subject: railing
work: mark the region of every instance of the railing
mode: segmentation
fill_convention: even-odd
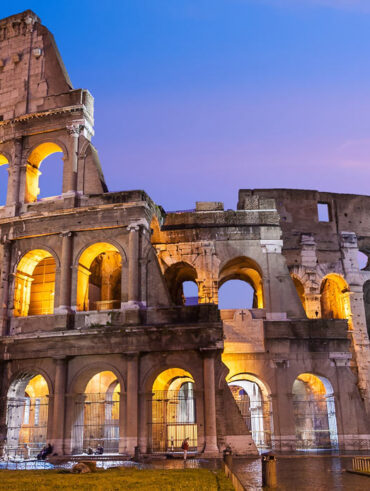
[[[353,472],[354,471],[361,472],[370,474],[370,457],[356,457],[352,459]]]

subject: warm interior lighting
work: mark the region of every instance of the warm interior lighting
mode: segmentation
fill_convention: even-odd
[[[292,276],[293,282],[297,291],[299,297],[303,307],[306,313],[306,303],[304,287],[300,279],[295,276]]]
[[[121,275],[122,269],[121,256],[117,248],[109,243],[100,242],[92,245],[83,252],[80,258],[78,267],[77,290],[77,310],[81,311],[98,310],[107,310],[120,307],[121,293]]]
[[[320,290],[321,296],[321,314],[322,318],[335,319],[347,319],[349,324],[349,328],[352,329],[352,317],[350,301],[350,291],[347,283],[344,278],[337,274],[329,274],[322,281]]]
[[[8,159],[5,157],[6,156],[0,153],[0,166],[3,165],[5,165],[9,163]]]
[[[29,252],[20,260],[15,277],[14,302],[14,316],[41,315],[52,314],[54,310],[55,278],[55,271],[56,267],[54,258],[47,250],[37,249]]]
[[[39,168],[43,160],[51,154],[59,152],[63,152],[60,146],[52,142],[47,142],[39,145],[33,150],[28,158],[26,172],[26,180],[25,201],[28,203],[37,201],[37,198],[40,192],[39,185],[39,177],[41,173]]]
[[[221,269],[219,277],[219,288],[226,282],[230,280],[236,280],[236,279],[244,281],[250,284],[254,290],[253,308],[264,308],[263,288],[262,275],[259,267],[252,259],[245,257],[237,257],[230,261]]]
[[[190,447],[197,447],[197,431],[194,388],[194,380],[190,373],[180,368],[170,368],[159,374],[153,384],[152,393],[152,441],[153,451],[166,451],[172,447],[179,449],[183,440],[188,437]]]

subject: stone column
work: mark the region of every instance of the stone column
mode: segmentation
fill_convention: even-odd
[[[0,295],[0,335],[5,336],[7,333],[8,304],[10,286],[9,281],[12,243],[8,240],[4,240],[3,246],[2,267],[1,272]]]
[[[64,164],[63,187],[63,195],[67,195],[66,197],[75,195],[77,188],[77,175],[78,163],[79,141],[80,134],[83,127],[80,123],[76,123],[67,126],[67,132],[70,136],[72,140],[70,147],[70,154]]]
[[[66,400],[65,396],[67,377],[67,359],[63,357],[54,360],[55,364],[55,386],[54,393],[53,416],[52,436],[53,444],[53,453],[58,453],[58,455],[64,455],[64,438],[65,416],[65,406]]]
[[[59,297],[55,313],[67,313],[71,312],[71,289],[72,267],[73,241],[73,234],[69,231],[65,231],[58,235],[62,238],[62,253],[61,257],[60,280],[60,284]]]
[[[139,441],[140,453],[147,453],[148,449],[148,427],[152,432],[152,425],[148,426],[149,420],[148,410],[150,405],[150,415],[152,404],[151,402],[152,398],[152,392],[140,392],[139,397]]]
[[[16,208],[20,201],[20,173],[22,162],[22,139],[20,138],[15,140],[14,145],[14,156],[13,161],[9,163],[8,171],[9,175],[8,180],[6,207],[14,207],[14,212],[11,214],[15,214],[17,212]]]
[[[138,444],[138,371],[139,367],[138,363],[139,357],[137,353],[127,354],[127,378],[126,376],[127,383],[126,410],[126,453],[133,455],[135,448]]]
[[[139,265],[139,244],[140,222],[133,222],[126,228],[129,232],[129,240],[128,263],[128,301],[129,305],[138,305],[140,298],[139,294],[140,280],[139,276],[140,272]]]
[[[214,359],[216,355],[216,351],[214,350],[203,352],[203,372],[204,394],[205,439],[205,453],[220,453],[217,445],[216,408],[215,378],[214,363]]]

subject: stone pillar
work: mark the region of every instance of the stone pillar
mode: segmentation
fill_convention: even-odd
[[[8,304],[9,294],[10,285],[9,284],[10,266],[11,260],[11,253],[12,243],[8,240],[4,240],[2,247],[3,247],[0,290],[0,335],[4,337],[7,333]]]
[[[152,398],[152,392],[140,392],[139,397],[139,439],[138,443],[140,448],[140,453],[145,454],[148,450],[148,427],[152,432],[152,425],[149,425],[149,414],[148,416],[149,405],[150,403],[150,415],[152,406],[151,402]]]
[[[64,455],[64,438],[65,416],[65,409],[66,397],[65,397],[67,377],[67,360],[64,356],[63,358],[58,358],[54,360],[55,364],[55,386],[54,393],[53,416],[52,436],[53,446],[53,453],[58,453],[58,455]]]
[[[133,222],[126,228],[129,232],[129,240],[128,263],[128,301],[129,305],[139,305],[140,299],[140,291],[139,293],[140,281],[139,255],[140,225],[142,225],[138,222]]]
[[[127,378],[126,376],[127,384],[126,409],[126,453],[133,455],[135,447],[138,445],[138,371],[139,367],[138,363],[139,357],[137,353],[127,355]]]
[[[216,354],[215,350],[203,351],[203,372],[204,394],[205,441],[205,453],[218,454],[219,450],[217,444],[216,408],[215,377],[214,361]]]
[[[16,214],[17,210],[16,209],[20,201],[20,182],[22,159],[22,139],[20,138],[15,140],[14,145],[14,156],[13,161],[9,164],[8,171],[9,175],[8,180],[6,206],[15,208],[12,214]]]
[[[63,194],[68,196],[69,195],[75,195],[77,188],[77,175],[78,163],[79,141],[80,134],[82,129],[82,124],[77,123],[66,126],[67,132],[70,136],[72,140],[70,147],[70,153],[67,160],[64,163],[63,188]]]
[[[67,313],[71,312],[71,290],[72,268],[73,240],[73,234],[69,231],[65,231],[58,235],[62,238],[62,253],[61,257],[60,280],[60,284],[59,297],[55,313]]]

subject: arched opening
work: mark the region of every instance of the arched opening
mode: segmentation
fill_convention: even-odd
[[[55,276],[56,266],[54,257],[48,251],[40,249],[35,249],[23,256],[18,265],[15,276],[14,297],[14,316],[43,315],[53,314],[54,310],[55,284]]]
[[[26,166],[26,178],[25,201],[27,203],[35,202],[40,194],[39,179],[41,174],[40,167],[47,157],[53,154],[63,152],[62,148],[54,142],[46,142],[37,146],[31,153],[28,158]],[[50,178],[51,186],[55,186],[56,182],[55,176]],[[47,195],[43,189],[43,196],[49,196],[52,194],[47,192]],[[59,162],[63,170],[63,162],[59,158]]]
[[[119,309],[121,301],[121,283],[122,263],[121,256],[117,248],[111,244],[102,242],[91,245],[80,256],[78,267],[77,290],[77,310],[82,311]]]
[[[254,308],[264,308],[263,287],[262,276],[260,268],[252,259],[245,257],[238,257],[231,260],[224,265],[220,272],[218,285],[220,293],[223,285],[228,282],[234,280],[234,281],[229,292],[227,288],[224,291],[228,294],[224,296],[221,292],[221,300],[223,305],[239,305],[236,301],[239,295],[243,295],[243,292],[240,287],[240,283],[235,281],[238,280],[246,283],[252,288],[249,288],[244,291],[245,297],[244,303],[242,299],[240,307],[221,307],[224,308],[245,308],[245,303],[250,304],[252,289],[253,291],[253,299],[251,307]],[[224,303],[224,298],[228,301]]]
[[[198,285],[193,281],[184,281],[182,287],[183,285],[183,292],[184,302],[185,306],[198,305]]]
[[[293,275],[292,278],[299,297],[301,301],[303,307],[306,313],[306,303],[305,292],[303,284],[299,278],[297,276]]]
[[[0,154],[0,206],[4,206],[6,203],[7,194],[8,172],[8,165],[9,163],[7,158],[2,154]]]
[[[293,401],[295,420],[297,449],[334,449],[338,448],[338,438],[334,396],[333,389],[330,383],[326,378],[308,373],[305,373],[298,376],[293,385]]]
[[[72,438],[73,442],[73,447],[72,452],[75,454],[88,453],[107,454],[118,453],[119,449],[119,416],[120,394],[121,388],[116,376],[112,371],[103,371],[93,376],[87,384],[84,393],[78,396],[75,403],[75,415]]]
[[[368,335],[370,339],[370,280],[369,280],[364,283],[363,288],[364,305],[365,309],[366,321]]]
[[[321,294],[321,314],[322,318],[333,319],[347,319],[351,330],[352,327],[351,317],[352,318],[350,302],[350,291],[347,283],[344,278],[337,274],[329,274],[322,280],[320,292]]]
[[[272,414],[271,401],[266,388],[262,382],[255,376],[248,374],[238,374],[228,379],[228,384],[239,409],[248,429],[252,432],[252,437],[258,449],[262,450],[271,448],[272,418]]]
[[[48,404],[49,394],[48,385],[45,379],[42,375],[36,375],[26,374],[12,383],[7,396],[7,420],[6,418],[7,430],[6,453],[8,457],[17,457],[26,459],[35,457],[46,443],[47,437],[48,413]]]
[[[359,268],[361,270],[368,270],[368,268],[369,258],[367,254],[361,251],[358,251],[357,256]]]
[[[193,286],[189,287],[189,283],[197,285],[196,278],[197,280],[197,273],[194,267],[187,263],[183,262],[179,262],[170,266],[165,272],[164,276],[169,290],[172,301],[176,305],[194,305],[196,301],[194,297],[197,295]],[[187,303],[186,292],[190,292]],[[184,285],[186,285],[186,291],[184,293]],[[189,298],[192,294],[192,299]]]
[[[40,191],[36,199],[50,198],[54,198],[61,195],[63,190],[63,168],[64,164],[63,159],[63,154],[58,152],[50,155],[43,160],[39,168],[40,172],[39,179],[39,184],[38,184]]]
[[[219,289],[218,296],[218,301],[219,309],[252,309],[256,305],[255,292],[254,288],[248,283],[244,281],[240,280],[229,280],[222,285]]]
[[[151,416],[152,437],[151,448],[153,452],[179,451],[183,440],[188,437],[190,449],[197,449],[197,435],[196,408],[194,390],[194,380],[190,373],[182,369],[176,368],[172,368],[164,371],[154,381],[152,389]]]

